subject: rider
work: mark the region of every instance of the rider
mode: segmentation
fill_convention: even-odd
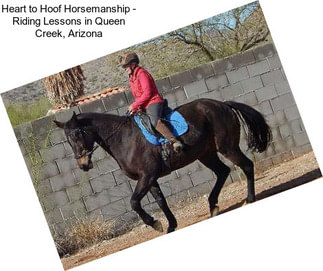
[[[160,119],[162,115],[164,106],[164,100],[158,91],[154,80],[150,73],[140,66],[139,65],[139,58],[137,54],[132,52],[133,53],[127,53],[119,57],[119,62],[123,69],[124,68],[129,77],[129,83],[131,90],[132,94],[134,97],[135,101],[128,107],[128,111],[132,114],[136,112],[141,110],[146,111],[150,118],[152,124],[160,134],[169,140],[172,144],[175,151],[178,152],[182,150],[183,146],[181,142],[177,140],[173,134],[167,126]]]

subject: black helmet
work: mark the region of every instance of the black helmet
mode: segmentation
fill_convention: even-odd
[[[119,57],[119,63],[123,68],[128,65],[132,63],[140,64],[139,63],[139,58],[137,54],[132,52],[130,53],[126,53],[120,56]]]

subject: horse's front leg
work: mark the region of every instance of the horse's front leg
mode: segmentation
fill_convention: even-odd
[[[160,232],[164,231],[163,230],[162,225],[160,221],[156,220],[152,217],[142,208],[141,203],[140,203],[142,199],[147,193],[156,179],[157,178],[145,177],[139,180],[137,184],[130,201],[132,209],[139,215],[144,222],[146,224],[152,227],[156,230]]]
[[[165,215],[167,219],[169,224],[167,232],[169,233],[174,231],[175,230],[177,226],[177,222],[176,219],[171,211],[168,206],[165,198],[161,190],[157,181],[155,181],[150,189],[150,193],[152,194],[156,201],[159,207],[161,208]]]

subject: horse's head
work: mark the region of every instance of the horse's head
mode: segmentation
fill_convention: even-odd
[[[94,142],[94,138],[93,134],[88,131],[81,123],[74,112],[71,119],[65,123],[54,120],[55,124],[60,128],[64,129],[67,140],[71,147],[74,153],[75,158],[80,169],[87,171],[93,168],[93,164],[91,158],[93,152]]]

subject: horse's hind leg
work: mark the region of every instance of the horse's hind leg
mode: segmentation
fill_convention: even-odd
[[[177,222],[176,219],[171,211],[168,206],[165,198],[158,184],[156,180],[156,183],[155,181],[150,189],[150,192],[155,199],[159,207],[161,208],[165,215],[167,219],[169,224],[167,233],[168,232],[169,233],[175,230],[177,226]]]
[[[155,178],[142,178],[142,179],[138,181],[138,182],[131,198],[130,203],[132,208],[141,218],[144,222],[146,224],[152,227],[156,230],[162,232],[163,230],[162,225],[158,220],[154,220],[154,218],[149,215],[142,207],[140,201],[141,203],[142,198],[146,195],[149,190],[151,186],[156,180]]]
[[[242,153],[239,147],[234,150],[232,150],[229,152],[220,152],[233,163],[241,168],[246,176],[247,180],[248,193],[246,201],[248,203],[254,202],[256,199],[255,195],[254,174],[254,165],[252,161],[246,156]]]
[[[211,216],[213,216],[217,215],[219,211],[218,202],[218,198],[222,188],[230,172],[230,168],[223,163],[219,158],[216,152],[214,150],[214,152],[207,155],[199,159],[201,163],[202,163],[207,167],[211,169],[216,174],[217,178],[217,179],[216,183],[211,192],[208,199]]]

